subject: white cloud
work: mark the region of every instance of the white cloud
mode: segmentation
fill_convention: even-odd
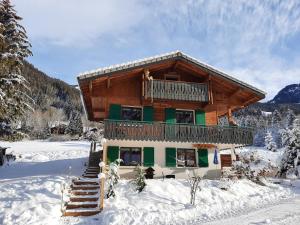
[[[103,35],[113,33],[116,35],[126,31],[141,21],[143,17],[143,8],[139,7],[138,1],[133,0],[127,1],[123,1],[107,0],[103,1],[95,0],[84,1],[80,0],[26,0],[14,0],[13,2],[23,19],[29,35],[32,40],[40,40],[47,41],[53,44],[77,47],[94,45],[96,40]]]

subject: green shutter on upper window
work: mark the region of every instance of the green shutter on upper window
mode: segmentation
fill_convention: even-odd
[[[175,124],[176,122],[176,109],[172,108],[166,108],[165,111],[165,122],[168,123]]]
[[[119,146],[108,146],[107,149],[107,159],[108,163],[112,163],[113,162],[117,159],[119,158]]]
[[[198,166],[201,167],[207,167],[209,166],[208,159],[208,150],[206,149],[198,149]]]
[[[153,122],[154,120],[154,110],[152,106],[144,106],[143,109],[143,121]]]
[[[201,110],[196,110],[195,113],[196,117],[195,115],[196,120],[196,124],[201,125],[206,125],[205,111]]]
[[[166,148],[165,151],[165,159],[166,167],[176,167],[176,148]]]
[[[120,120],[121,118],[121,105],[117,104],[110,104],[109,113],[109,119],[116,120]]]
[[[145,167],[149,167],[154,166],[154,147],[144,147],[143,156],[143,163]]]

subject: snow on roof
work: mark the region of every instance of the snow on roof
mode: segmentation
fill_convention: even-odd
[[[78,80],[83,80],[92,78],[109,74],[115,72],[142,66],[145,65],[161,61],[169,59],[179,58],[184,59],[195,64],[200,67],[208,70],[222,77],[233,81],[254,91],[260,93],[258,94],[264,95],[267,93],[255,87],[237,79],[217,69],[212,66],[202,62],[188,55],[177,50],[177,51],[172,52],[164,54],[154,56],[125,63],[113,65],[107,67],[99,68],[98,69],[81,73],[77,76]]]

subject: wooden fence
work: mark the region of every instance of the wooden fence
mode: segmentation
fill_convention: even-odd
[[[213,126],[205,126],[189,124],[172,124],[157,122],[150,123],[148,122],[130,121],[108,120],[104,120],[104,137],[108,139],[125,140],[152,141],[165,141],[182,142],[205,143],[216,143],[231,144],[252,145],[253,141],[253,129],[251,128],[232,126],[233,127]]]
[[[177,81],[154,80],[153,80],[148,80],[150,81],[146,81],[145,94],[145,98],[161,99],[174,100],[193,101],[204,102],[208,102],[208,85],[204,83],[179,82]]]

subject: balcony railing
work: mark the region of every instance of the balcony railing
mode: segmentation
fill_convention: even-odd
[[[179,82],[177,81],[154,80],[153,80],[150,80],[145,82],[146,86],[145,87],[145,98],[159,99],[174,100],[193,101],[204,102],[208,102],[208,85],[204,83]]]
[[[235,144],[248,145],[253,145],[253,128],[239,127],[205,126],[189,124],[172,124],[157,122],[152,123],[146,122],[106,120],[104,120],[104,135],[106,139],[125,140],[148,141],[165,141],[182,142],[205,143]]]

